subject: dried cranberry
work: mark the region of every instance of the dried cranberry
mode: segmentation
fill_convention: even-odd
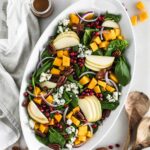
[[[45,113],[46,117],[49,117],[51,115],[49,114],[51,113],[47,112]]]
[[[115,145],[118,149],[120,146],[120,144],[115,144]]]
[[[94,124],[93,123],[92,128],[97,128],[97,126],[98,125]]]
[[[24,95],[26,97],[28,97],[29,93],[28,95],[28,92],[25,92]]]
[[[29,91],[32,91],[33,90],[33,86],[31,84],[28,88]]]
[[[29,103],[29,100],[27,99],[25,99],[22,104],[23,107],[27,107]]]
[[[109,149],[113,149],[113,146],[111,145],[108,146]]]

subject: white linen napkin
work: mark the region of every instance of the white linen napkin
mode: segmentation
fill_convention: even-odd
[[[0,150],[5,149],[16,142],[20,136],[20,125],[18,108],[19,108],[18,102],[19,94],[19,88],[21,83],[22,77],[27,61],[32,50],[40,35],[40,31],[38,22],[36,17],[31,12],[29,4],[29,0],[1,0],[0,5]]]

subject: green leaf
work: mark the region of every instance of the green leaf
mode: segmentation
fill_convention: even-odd
[[[101,104],[102,109],[114,110],[118,107],[119,103],[120,102],[114,102],[102,101]]]
[[[79,77],[81,73],[80,70],[79,66],[76,64],[74,65],[75,69],[76,75]]]
[[[99,50],[93,52],[92,55],[103,56],[103,52],[99,49]]]
[[[71,48],[74,50],[72,51],[78,51],[79,50],[79,46],[75,46]]]
[[[100,31],[97,29],[86,28],[85,31],[83,38],[83,43],[84,45],[88,45],[90,42],[92,38],[92,33],[96,31]]]
[[[49,140],[47,136],[45,137],[41,137],[37,135],[35,135],[35,136],[39,142],[44,143],[42,144],[48,145],[49,144]]]
[[[36,80],[38,80],[40,75],[41,75],[42,72],[46,72],[49,68],[50,70],[51,65],[52,67],[52,62],[50,62],[49,60],[45,62],[42,67],[37,70],[35,76],[35,80],[38,84],[38,81]]]
[[[69,97],[71,100],[70,105],[71,103],[72,107],[74,107],[78,106],[78,100],[79,100],[77,96],[75,96],[77,95],[72,92],[66,92]]]
[[[106,50],[105,56],[111,56],[114,51],[119,50],[122,52],[124,52],[124,51],[128,46],[128,41],[126,40],[121,40],[118,39],[111,41],[109,44],[107,49]]]
[[[52,144],[58,144],[63,148],[66,142],[65,138],[57,131],[55,129],[51,128],[49,131],[49,142]]]
[[[120,84],[124,86],[128,84],[131,79],[131,77],[129,67],[125,59],[126,58],[121,57],[121,59],[120,57],[115,67],[115,75],[116,75],[118,79]]]
[[[106,12],[105,16],[105,20],[112,20],[118,23],[121,19],[121,15],[120,14],[118,15]]]
[[[43,51],[41,55],[41,57],[42,59],[46,57],[49,57],[50,55],[48,51],[48,49],[47,49]]]

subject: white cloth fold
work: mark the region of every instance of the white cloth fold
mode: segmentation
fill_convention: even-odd
[[[22,78],[25,68],[28,59],[32,50],[40,35],[40,31],[38,21],[36,17],[32,13],[29,5],[29,1],[25,0],[1,0],[0,5],[0,134],[0,148],[1,150],[5,149],[16,142],[20,136],[20,125],[18,107],[19,109],[19,90]],[[1,137],[2,134],[5,137]]]

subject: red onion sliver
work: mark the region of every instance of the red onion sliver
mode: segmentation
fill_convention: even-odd
[[[104,29],[104,27],[102,27],[100,31],[100,37],[102,41],[103,39],[103,34],[102,36]]]
[[[62,114],[62,111],[58,110],[53,110],[55,111],[50,112],[51,114],[55,113],[59,112],[58,113]]]
[[[91,20],[87,20],[82,17],[76,12],[77,16],[83,21],[88,22],[94,22],[98,19],[98,15],[97,18]]]
[[[27,90],[27,93],[32,96],[36,98],[41,98],[41,96],[39,95],[37,96],[32,93],[31,92]]]
[[[78,77],[81,78],[83,76],[87,74],[91,74],[95,75],[97,73],[90,71],[88,71],[83,73]]]
[[[91,125],[92,125],[92,123],[88,123],[90,122],[86,123],[82,126],[88,125],[92,134],[93,134],[93,129]]]
[[[52,103],[47,102],[44,96],[42,94],[41,96],[42,100],[49,106],[53,107],[57,107],[59,105],[50,104]]]
[[[109,80],[115,88],[118,93],[119,91],[117,84],[113,81],[114,80],[109,79]]]
[[[109,79],[108,76],[109,72],[107,71],[105,74],[105,80],[107,84],[112,85],[112,84]]]
[[[44,61],[48,59],[54,59],[54,57],[45,57],[44,59],[40,60],[40,61],[37,66],[37,70],[43,62]]]
[[[64,112],[63,115],[63,119],[65,123],[66,120],[66,115],[68,111],[69,107],[67,107]]]

